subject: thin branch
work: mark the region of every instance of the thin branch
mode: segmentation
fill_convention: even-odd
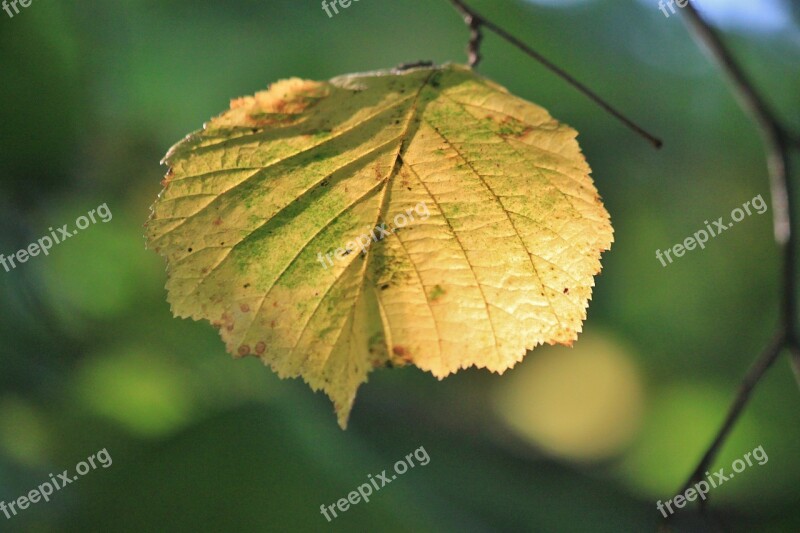
[[[682,493],[696,483],[704,479],[706,471],[710,468],[720,448],[725,441],[741,415],[750,398],[752,391],[763,376],[776,360],[782,351],[785,344],[785,337],[781,334],[775,336],[766,348],[751,367],[740,385],[739,390],[724,422],[712,443],[695,469],[679,492]],[[705,505],[706,499],[700,502],[701,507]]]
[[[685,10],[685,17],[696,38],[706,47],[732,83],[734,92],[741,105],[756,123],[765,144],[769,160],[770,176],[773,182],[772,193],[776,239],[780,246],[784,246],[790,242],[789,188],[788,161],[788,150],[791,136],[769,107],[727,49],[716,31],[710,27],[690,1]]]
[[[766,103],[731,54],[716,31],[712,28],[690,2],[683,11],[688,24],[696,39],[705,46],[728,78],[737,97],[745,111],[751,115],[759,130],[765,146],[770,179],[773,214],[774,236],[782,256],[781,277],[781,297],[778,326],[772,340],[757,359],[746,375],[724,422],[711,444],[683,487],[681,492],[703,479],[704,473],[713,463],[717,455],[748,403],[757,384],[784,350],[789,351],[797,379],[800,384],[800,344],[796,333],[797,315],[797,287],[795,275],[797,264],[797,244],[792,233],[795,227],[797,213],[793,193],[793,183],[790,177],[790,151],[792,147],[800,148],[797,136],[793,135]],[[701,509],[708,501],[702,500]]]
[[[466,24],[471,29],[471,36],[468,47],[469,61],[470,66],[476,67],[481,58],[480,49],[482,37],[481,28],[485,27],[506,41],[519,49],[573,86],[596,104],[658,148],[662,146],[662,141],[648,132],[628,118],[581,82],[505,30],[482,16],[461,0],[449,0],[463,17]]]
[[[483,39],[482,28],[482,20],[471,13],[467,11],[462,13],[466,23],[470,30],[470,39],[468,43],[468,58],[469,66],[475,69],[482,59],[480,52],[480,48]]]
[[[791,365],[797,381],[800,383],[800,347],[797,342],[793,342],[789,347],[791,361]]]

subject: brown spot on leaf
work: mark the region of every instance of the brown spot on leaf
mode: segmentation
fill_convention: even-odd
[[[242,304],[240,304],[240,310],[244,313],[246,313],[250,311],[250,308],[248,304],[244,303]]]
[[[265,342],[261,341],[256,344],[255,349],[255,353],[259,355],[263,354],[265,352],[266,346]]]
[[[166,188],[169,184],[174,176],[174,172],[172,168],[169,168],[165,176],[161,181],[161,185]]]
[[[246,356],[250,353],[250,349],[249,345],[244,344],[246,345],[241,345],[238,349],[238,354],[241,356]]]
[[[412,361],[412,357],[410,353],[403,347],[398,345],[399,346],[394,346],[392,350],[394,355],[395,355],[401,360],[406,363],[410,363]]]

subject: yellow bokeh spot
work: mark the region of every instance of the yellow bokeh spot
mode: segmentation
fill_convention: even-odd
[[[39,466],[45,463],[47,459],[49,436],[46,422],[35,407],[17,398],[7,397],[0,401],[0,448],[4,453],[20,463],[29,466]]]
[[[184,377],[184,371],[169,359],[131,349],[119,353],[103,355],[87,359],[76,377],[76,394],[79,404],[98,416],[114,421],[133,433],[147,437],[157,437],[177,430],[189,420],[192,409],[191,393]]]
[[[542,347],[530,354],[525,361],[506,377],[495,395],[495,407],[500,416],[513,431],[550,455],[578,461],[593,461],[605,459],[623,452],[635,437],[640,427],[643,411],[643,389],[641,377],[628,352],[612,339],[598,334],[591,335],[583,334],[573,349],[560,347]]]

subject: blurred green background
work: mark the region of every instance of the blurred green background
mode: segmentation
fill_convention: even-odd
[[[769,198],[764,157],[757,133],[678,16],[664,17],[654,1],[473,1],[479,10],[574,74],[667,142],[657,152],[556,77],[492,35],[486,35],[480,72],[575,127],[614,223],[616,243],[606,255],[583,334],[573,348],[540,348],[503,376],[468,369],[441,382],[415,369],[379,370],[360,390],[347,432],[339,430],[328,399],[296,380],[280,381],[256,359],[232,361],[211,325],[172,318],[166,301],[164,263],[144,246],[142,225],[161,186],[160,159],[170,145],[227,107],[229,98],[253,93],[289,76],[321,79],[423,59],[464,62],[467,30],[446,0],[362,0],[330,19],[317,1],[193,0],[59,3],[36,1],[13,18],[0,11],[0,252],[8,255],[105,202],[114,219],[97,225],[10,272],[0,271],[0,500],[11,501],[105,447],[114,465],[95,471],[9,520],[0,514],[1,531],[655,531],[660,516],[654,502],[671,498],[719,427],[742,374],[768,339],[776,318],[778,266],[770,214],[755,215],[664,269],[654,253],[669,247],[758,194]],[[761,444],[769,458],[712,492],[714,511],[730,530],[799,531],[800,394],[783,359],[767,376],[713,469],[721,469]],[[778,0],[706,2],[736,54],[789,125],[800,126],[800,10]],[[328,524],[319,511],[422,445],[431,463],[416,468]],[[683,509],[669,522],[683,532],[708,528],[693,510]]]

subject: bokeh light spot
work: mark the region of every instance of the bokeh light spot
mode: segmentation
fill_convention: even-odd
[[[49,437],[46,423],[36,408],[15,397],[6,397],[0,401],[0,448],[6,454],[22,464],[29,466],[38,466],[44,464],[47,459]]]
[[[519,367],[507,375],[496,396],[495,407],[502,418],[513,431],[551,455],[578,461],[592,461],[604,459],[622,452],[636,435],[642,415],[643,388],[640,375],[628,351],[611,339],[598,334],[590,335],[583,334],[572,349],[561,347],[542,347],[531,353]]]
[[[114,421],[139,436],[152,437],[160,436],[182,427],[189,420],[192,409],[192,395],[186,382],[182,377],[184,370],[164,357],[159,357],[133,349],[128,349],[119,354],[104,354],[88,360],[80,370],[75,382],[76,396],[80,405],[99,416]]]

